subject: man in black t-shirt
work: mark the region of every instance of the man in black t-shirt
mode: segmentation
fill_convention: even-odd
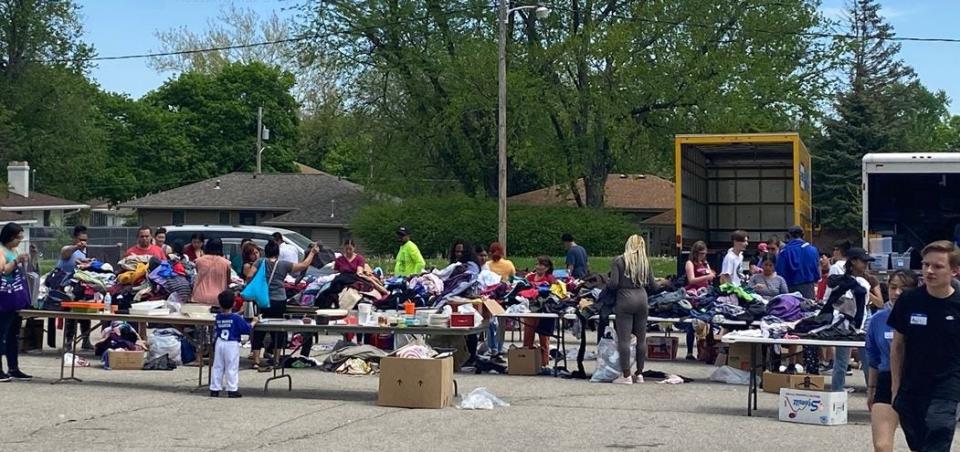
[[[892,390],[894,405],[910,449],[916,451],[949,451],[955,431],[960,400],[960,294],[952,286],[953,277],[960,268],[960,253],[951,241],[939,241],[930,244],[922,250],[924,287],[903,294],[891,312],[888,323],[895,331],[891,349]]]

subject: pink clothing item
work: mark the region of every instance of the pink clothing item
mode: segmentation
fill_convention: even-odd
[[[338,273],[357,273],[366,266],[364,258],[360,254],[355,254],[353,260],[349,260],[343,255],[336,258],[334,265],[334,270]]]
[[[221,256],[211,255],[203,255],[196,260],[195,264],[197,272],[194,283],[192,298],[194,302],[203,304],[214,305],[218,304],[218,295],[229,287],[231,274],[231,266],[230,261]]]

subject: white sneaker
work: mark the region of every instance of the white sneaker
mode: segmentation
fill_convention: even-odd
[[[797,374],[801,374],[805,373],[805,369],[803,365],[799,364],[795,364],[794,367]]]
[[[635,384],[640,384],[644,383],[644,377],[641,375],[637,374],[632,377],[634,385]]]
[[[787,369],[787,366],[783,365],[780,365],[778,371],[779,369],[779,373],[786,373]]]
[[[623,384],[628,385],[633,384],[633,378],[629,376],[625,377],[621,376],[613,380],[612,383],[617,384]]]

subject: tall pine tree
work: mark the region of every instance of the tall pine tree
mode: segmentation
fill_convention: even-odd
[[[890,40],[894,35],[893,28],[879,15],[880,5],[873,0],[852,0],[848,6],[849,33],[851,37],[844,61],[847,69],[848,83],[837,97],[834,116],[824,122],[824,140],[815,148],[815,203],[823,209],[822,222],[830,229],[859,229],[861,222],[861,159],[866,153],[899,151],[892,148],[899,133],[907,126],[899,113],[903,110],[902,100],[897,98],[897,88],[915,81],[915,73],[898,58],[900,45]]]

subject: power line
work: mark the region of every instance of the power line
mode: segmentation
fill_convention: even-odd
[[[332,31],[320,34],[304,35],[288,38],[250,43],[174,51],[93,57],[85,58],[50,60],[44,62],[49,63],[68,63],[82,61],[111,61],[189,55],[193,54],[252,48],[292,43],[315,39],[322,39],[339,35],[348,35],[367,30],[372,30],[387,26],[428,19],[434,16],[423,16],[407,20],[347,30]],[[873,36],[862,37],[849,34],[806,31],[772,30],[740,27],[735,29],[744,32],[752,32],[770,34],[791,35],[818,38],[847,39],[851,40],[876,38]],[[610,14],[610,17],[631,21],[678,26],[691,26],[710,29],[716,29],[717,25],[691,22],[672,21],[660,19],[651,19]],[[885,38],[890,41],[940,43],[960,43],[960,38],[890,36]],[[467,10],[445,12],[444,15],[451,15],[471,11]],[[572,10],[564,9],[564,11],[575,12]]]

